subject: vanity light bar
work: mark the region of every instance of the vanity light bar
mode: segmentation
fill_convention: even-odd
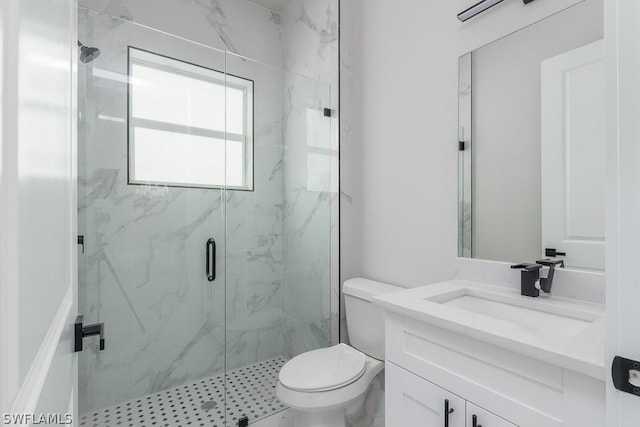
[[[457,15],[458,19],[462,22],[464,22],[473,17],[504,1],[505,0],[483,0],[478,3],[465,10]],[[535,0],[523,0],[523,3],[526,4],[530,3]]]

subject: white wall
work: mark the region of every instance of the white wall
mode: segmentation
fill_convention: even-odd
[[[352,26],[352,40],[342,39],[344,52],[342,90],[352,92],[353,102],[348,111],[343,108],[342,125],[350,129],[349,135],[342,134],[342,187],[350,192],[351,204],[343,203],[343,230],[349,230],[351,242],[343,244],[343,280],[358,275],[411,287],[453,277],[457,245],[457,126],[458,56],[477,48],[580,1],[577,0],[538,0],[526,6],[520,1],[506,1],[467,23],[460,23],[455,16],[475,2],[471,0],[404,0],[391,2],[383,0],[353,0],[351,13],[343,15],[342,26]]]
[[[75,44],[76,18],[76,3],[71,0],[43,0],[36,2],[3,0],[0,5],[0,251],[0,413],[66,412],[72,400],[76,358],[72,353],[72,323],[76,315],[74,302],[75,228],[75,189],[73,183],[75,168],[75,66],[77,55]]]
[[[605,57],[607,93],[607,203],[606,233],[607,309],[607,363],[611,362],[614,356],[618,355],[635,360],[640,360],[640,326],[637,303],[640,298],[640,279],[638,241],[640,237],[640,195],[637,188],[640,177],[640,145],[637,140],[640,132],[640,103],[640,88],[638,76],[640,71],[640,28],[637,24],[640,19],[640,6],[637,2],[622,0],[605,0]],[[637,396],[617,391],[609,379],[607,383],[607,427],[631,427],[637,425],[640,414],[640,401]]]
[[[343,255],[346,273],[342,280],[358,275],[406,286],[415,286],[453,276],[453,260],[457,246],[454,237],[456,226],[456,173],[454,167],[446,169],[446,163],[456,166],[455,149],[457,106],[457,83],[448,92],[446,82],[432,78],[447,72],[457,82],[457,55],[454,62],[442,64],[441,37],[431,38],[438,33],[429,21],[435,15],[428,2],[410,0],[394,2],[373,0],[358,2],[350,23],[343,19],[342,26],[352,26],[352,49],[349,73],[352,81],[343,81],[342,90],[349,90],[352,96],[351,119],[345,118],[348,111],[344,110],[342,125],[350,127],[350,142],[342,141],[343,188],[348,189],[351,205],[343,202],[344,229],[351,234]],[[450,2],[431,2],[436,10]]]
[[[483,47],[473,52],[473,204],[472,210],[473,258],[513,262],[534,261],[541,258],[541,181],[541,61],[603,38],[603,19],[602,0],[587,0],[580,4],[521,31]]]

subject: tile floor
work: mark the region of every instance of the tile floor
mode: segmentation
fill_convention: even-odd
[[[202,426],[213,427],[236,426],[238,418],[247,415],[251,423],[287,408],[278,401],[275,395],[278,373],[285,361],[280,357],[231,371],[227,372],[227,382],[226,411],[227,420],[225,424],[224,393],[224,375],[206,378],[202,380],[124,402],[96,412],[81,414],[79,426],[86,427],[129,426],[134,427],[180,426]]]

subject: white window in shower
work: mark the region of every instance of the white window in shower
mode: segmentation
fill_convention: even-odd
[[[129,47],[129,183],[142,184],[247,190],[253,190],[253,81],[142,50]]]

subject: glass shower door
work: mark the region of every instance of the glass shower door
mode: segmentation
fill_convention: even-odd
[[[79,409],[82,425],[202,425],[215,426],[243,424],[243,419],[252,422],[284,409],[275,394],[279,369],[287,360],[303,352],[330,345],[331,245],[331,168],[337,164],[337,152],[331,148],[330,89],[328,85],[120,19],[80,8],[79,22],[78,234],[82,237],[79,258],[79,308],[85,324],[104,323],[106,344],[104,351],[88,339],[79,359]]]
[[[338,156],[330,147],[330,121],[323,108],[330,106],[330,89],[328,85],[274,68],[227,52],[227,170],[240,170],[243,164],[251,171],[252,183],[242,189],[228,184],[226,192],[226,351],[227,417],[228,425],[235,425],[245,417],[252,423],[286,408],[275,396],[279,370],[286,361],[302,352],[328,346],[330,341],[330,325],[331,163]],[[250,105],[244,118],[232,109],[244,100]]]
[[[227,174],[225,165],[226,103],[225,53],[117,18],[80,8],[79,17],[80,58],[79,69],[78,194],[78,234],[82,236],[79,257],[79,309],[85,324],[104,323],[105,349],[87,339],[79,360],[79,409],[82,425],[224,425],[225,409],[225,193]]]

